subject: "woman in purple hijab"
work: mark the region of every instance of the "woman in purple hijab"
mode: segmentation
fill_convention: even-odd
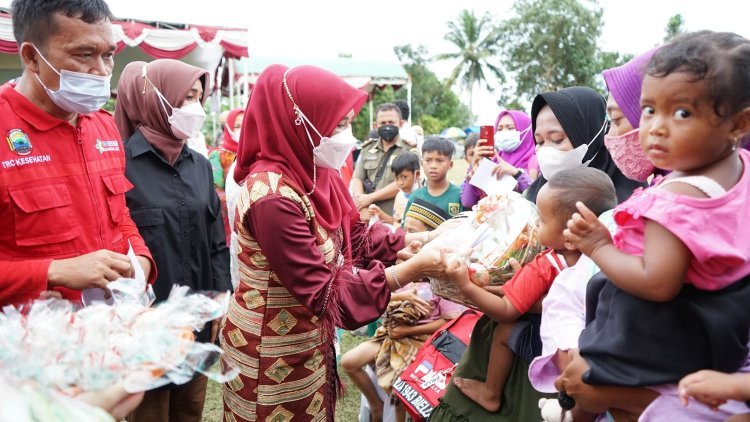
[[[492,147],[482,145],[484,141],[480,139],[477,143],[474,154],[475,158],[471,168],[476,168],[482,157],[493,156],[492,160],[498,164],[493,172],[498,178],[505,174],[516,178],[518,182],[515,191],[524,192],[533,181],[528,172],[529,161],[535,154],[535,143],[531,127],[531,119],[525,112],[516,110],[504,110],[498,116],[495,123],[495,151]],[[463,206],[468,209],[472,208],[484,195],[483,191],[467,182],[474,172],[470,170],[467,174],[467,180],[463,185],[461,200]]]

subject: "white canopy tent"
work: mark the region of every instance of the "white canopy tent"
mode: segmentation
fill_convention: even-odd
[[[228,9],[236,11],[248,7],[229,0],[212,0],[209,8],[203,0],[158,1],[150,0],[109,0],[108,4],[115,18],[113,22],[113,37],[118,46],[113,73],[112,88],[116,88],[121,72],[128,63],[135,61],[150,61],[156,58],[168,58],[177,59],[208,70],[213,77],[212,86],[221,86],[221,66],[226,66],[233,70],[236,58],[248,56],[247,15],[243,13],[227,13]],[[12,30],[12,16],[9,15],[11,0],[0,0],[0,25],[0,52],[5,53],[0,55],[0,83],[17,77],[22,73],[21,63],[17,55],[17,46]],[[212,105],[214,124],[219,111],[221,90],[216,88]],[[229,89],[230,103],[235,91]],[[229,81],[230,89],[233,81]]]
[[[215,78],[214,83],[221,87],[223,81],[228,91],[230,107],[240,107],[246,104],[251,86],[258,74],[270,64],[279,63],[290,66],[310,64],[325,68],[345,78],[352,86],[372,92],[387,85],[399,88],[406,85],[408,101],[411,105],[411,79],[397,59],[373,61],[355,58],[303,59],[288,57],[253,57],[248,60],[248,28],[252,14],[252,3],[229,0],[126,0],[107,0],[108,5],[116,19],[113,23],[113,36],[118,43],[118,47],[113,74],[113,87],[115,87],[124,66],[133,61],[149,61],[161,57],[175,58],[208,70]],[[0,83],[21,75],[21,66],[12,32],[11,17],[6,14],[0,14],[0,52],[5,53],[0,55]],[[216,90],[212,108],[218,112],[221,90]],[[0,11],[9,11],[11,0],[0,0]],[[370,117],[372,121],[372,105],[370,101]]]

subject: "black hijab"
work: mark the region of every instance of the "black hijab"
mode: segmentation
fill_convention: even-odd
[[[630,196],[635,189],[647,184],[629,179],[622,174],[612,159],[604,144],[603,140],[608,128],[602,130],[606,117],[606,100],[593,89],[586,87],[569,87],[558,91],[539,94],[534,99],[531,110],[532,128],[532,133],[535,133],[537,115],[544,106],[548,105],[562,127],[574,148],[587,144],[593,139],[584,158],[583,162],[593,159],[587,166],[604,171],[612,180],[617,194],[618,202],[622,202]],[[527,197],[530,201],[535,202],[539,190],[547,181],[541,174],[530,187],[527,192]]]

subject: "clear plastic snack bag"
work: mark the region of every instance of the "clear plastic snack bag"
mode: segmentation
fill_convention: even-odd
[[[535,205],[515,192],[504,195],[493,195],[483,198],[474,208],[464,223],[442,234],[428,245],[432,247],[446,248],[450,253],[458,254],[460,259],[468,259],[470,280],[481,287],[488,285],[501,285],[512,278],[515,272],[510,264],[510,258],[516,259],[521,265],[528,263],[542,250],[538,234],[538,215]],[[450,279],[431,278],[431,285],[434,293],[448,300],[476,309],[474,305],[455,285]]]
[[[33,381],[40,388],[72,395],[82,392],[99,390],[117,382],[122,382],[126,390],[131,393],[149,390],[171,382],[181,384],[190,380],[199,372],[220,383],[233,379],[239,371],[230,365],[217,363],[223,350],[212,344],[196,342],[194,333],[226,313],[229,294],[194,293],[184,286],[174,286],[167,300],[151,307],[144,303],[143,287],[136,289],[132,297],[115,298],[115,304],[95,303],[78,310],[68,301],[56,299],[34,302],[25,314],[9,306],[0,315],[0,372],[15,382]]]

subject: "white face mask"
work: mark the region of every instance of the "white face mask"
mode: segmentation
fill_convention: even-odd
[[[198,136],[206,118],[205,112],[200,103],[195,102],[176,109],[172,107],[172,114],[169,116],[168,121],[175,136],[179,139],[185,139]]]
[[[596,155],[584,163],[582,161],[588,150],[588,148],[604,129],[607,123],[606,118],[604,123],[598,132],[588,144],[583,144],[570,151],[561,151],[555,148],[546,146],[539,148],[536,152],[537,159],[539,164],[540,170],[544,178],[548,180],[560,171],[572,169],[578,167],[583,167],[588,166],[591,161],[596,157]]]
[[[142,70],[142,75],[151,85],[160,100],[161,105],[168,117],[168,122],[174,135],[179,139],[184,140],[198,136],[206,118],[206,114],[200,102],[195,102],[184,105],[180,108],[175,108],[171,105],[152,81],[147,77],[147,68],[145,65]],[[167,110],[166,106],[172,110],[171,116]]]
[[[322,137],[319,145],[313,147],[313,153],[321,166],[337,170],[341,169],[357,143],[356,139],[353,135],[351,125],[340,132],[330,137]]]
[[[230,135],[233,141],[238,142],[240,133],[240,130],[238,129],[234,129],[234,130],[227,125],[225,125],[225,127],[227,131]]]
[[[295,124],[304,126],[309,141],[312,146],[312,150],[315,160],[316,165],[333,169],[339,171],[352,151],[356,144],[357,140],[353,135],[351,126],[330,137],[324,137],[315,127],[297,105],[292,96],[286,81],[286,77],[290,69],[288,69],[283,76],[283,81],[284,87],[298,117]],[[312,128],[315,133],[320,137],[319,145],[315,147],[308,125]]]
[[[165,104],[171,108],[172,112],[168,118],[173,134],[179,139],[183,140],[198,136],[206,118],[205,111],[199,102],[195,102],[185,105],[180,108],[173,108],[166,99],[156,87],[151,83],[161,102],[162,106],[167,114],[168,114]]]
[[[515,151],[520,146],[522,142],[522,138],[525,134],[529,132],[531,125],[527,129],[522,132],[515,130],[509,130],[497,131],[494,138],[496,147],[501,151],[510,153]]]
[[[316,159],[316,163],[322,167],[330,168],[339,171],[343,165],[356,144],[357,140],[353,135],[351,126],[330,137],[323,137],[320,133],[303,113],[297,107],[297,111],[304,121],[303,124],[305,128],[309,141],[313,148],[313,153]],[[320,138],[319,146],[315,146],[307,126],[308,124]]]
[[[57,91],[50,90],[42,81],[38,74],[34,74],[47,93],[50,99],[61,109],[71,113],[88,114],[98,111],[107,101],[111,96],[110,87],[111,75],[105,76],[99,76],[86,73],[82,73],[65,70],[59,71],[53,67],[34,45],[35,49],[44,62],[54,71],[60,76],[59,87]]]

